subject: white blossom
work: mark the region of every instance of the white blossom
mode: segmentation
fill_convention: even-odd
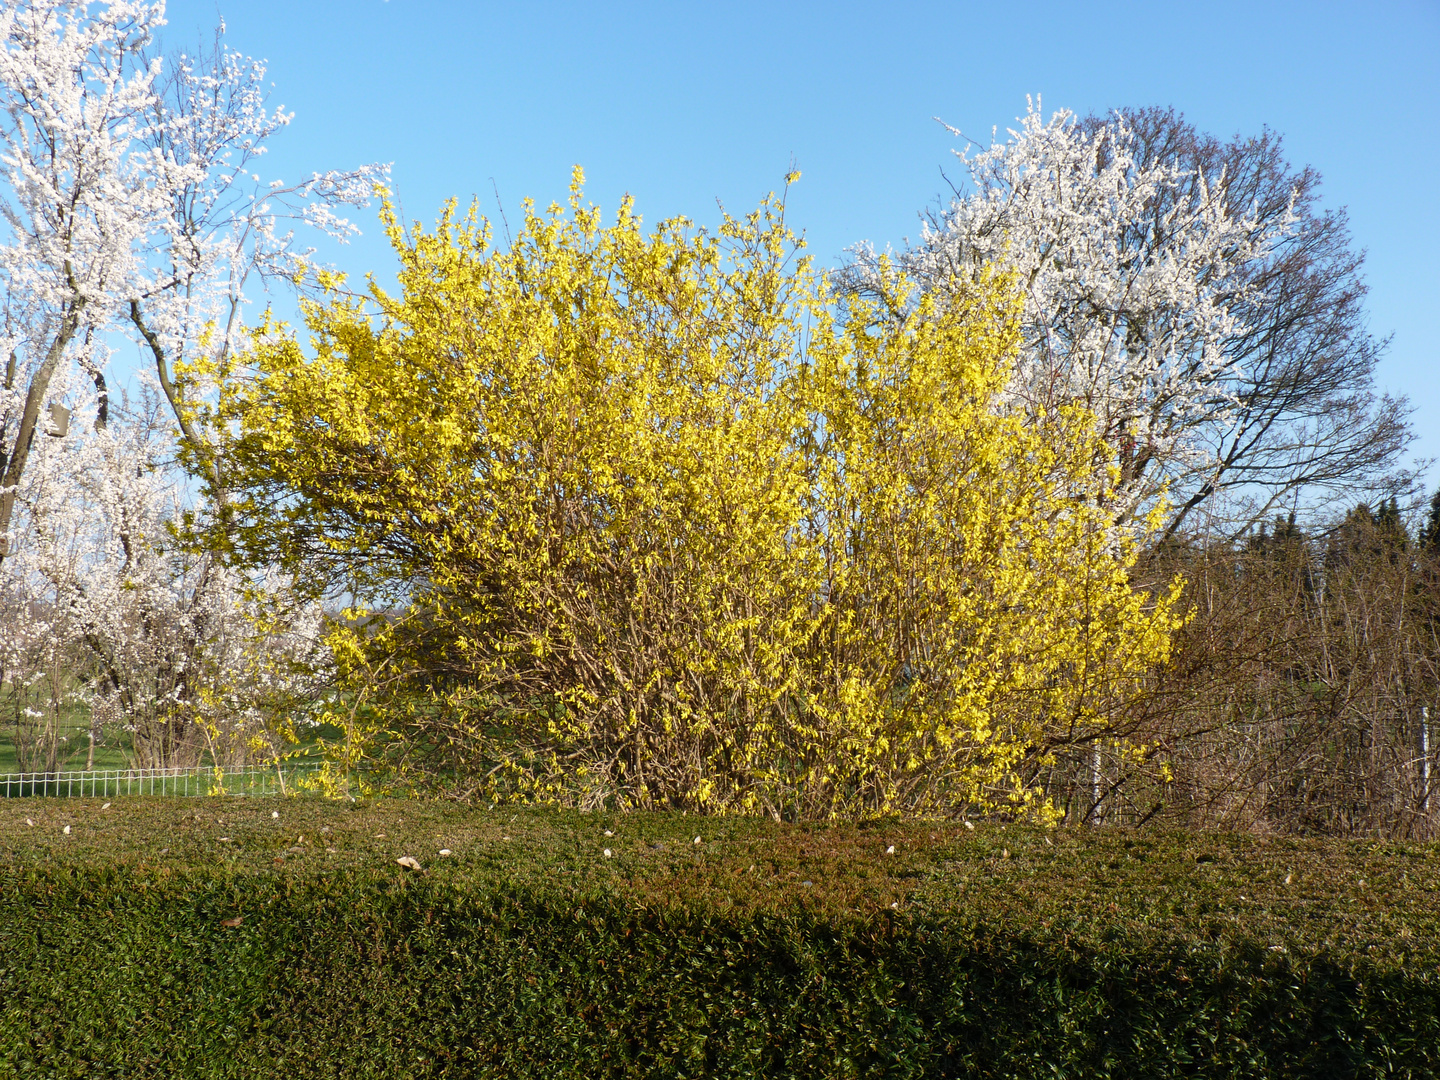
[[[4,566],[8,617],[0,621],[0,667],[12,681],[24,672],[27,652],[37,639],[68,656],[73,669],[87,676],[84,695],[100,726],[127,731],[128,752],[137,765],[161,766],[271,759],[286,747],[273,717],[301,713],[316,700],[329,668],[320,609],[292,601],[289,583],[273,574],[251,581],[222,565],[213,555],[191,553],[175,538],[189,501],[175,462],[175,438],[153,389],[134,410],[122,399],[103,429],[84,422],[65,440],[47,440],[37,447],[35,465],[22,482],[18,506],[23,538]]]
[[[0,387],[0,562],[14,537],[13,506],[47,403],[77,400],[81,384],[69,374],[78,368],[94,386],[102,423],[105,419],[107,334],[128,332],[142,348],[203,472],[209,459],[192,411],[246,337],[242,314],[253,287],[267,280],[295,281],[313,270],[313,249],[297,240],[296,229],[317,229],[342,242],[357,230],[338,208],[364,205],[388,174],[382,165],[316,174],[298,184],[265,184],[256,170],[269,138],[290,122],[290,113],[268,107],[263,64],[225,48],[220,31],[209,54],[163,59],[154,52],[153,34],[164,22],[164,3],[115,0],[96,10],[82,0],[20,0],[0,7],[0,348],[6,372]]]
[[[972,154],[960,151],[973,188],[929,221],[919,242],[895,259],[928,288],[944,293],[972,280],[988,264],[1013,269],[1024,295],[1023,342],[1010,382],[1010,401],[1035,415],[1068,403],[1082,403],[1092,410],[1112,451],[1121,478],[1110,499],[1119,521],[1149,504],[1177,475],[1203,473],[1214,464],[1215,430],[1228,424],[1235,402],[1232,386],[1240,373],[1226,346],[1247,329],[1235,315],[1240,299],[1254,300],[1246,271],[1295,225],[1293,213],[1259,223],[1247,207],[1229,205],[1223,176],[1214,184],[1173,164],[1139,165],[1132,133],[1121,114],[1091,132],[1062,110],[1045,122],[1036,100],[1009,139]],[[879,269],[875,252],[861,248],[852,271],[862,284]]]
[[[208,449],[204,401],[246,339],[242,311],[265,280],[293,281],[314,270],[312,250],[296,234],[314,227],[342,242],[356,231],[339,208],[364,204],[387,175],[379,165],[314,175],[297,184],[263,182],[258,166],[269,138],[290,122],[290,114],[267,105],[263,65],[224,47],[221,31],[208,54],[163,59],[155,52],[154,33],[165,21],[161,0],[114,0],[99,7],[79,0],[18,0],[0,7],[0,454],[0,672],[37,732],[51,724],[31,758],[52,769],[62,751],[53,720],[76,700],[91,707],[95,730],[125,729],[137,764],[190,764],[206,753],[216,762],[274,755],[281,735],[269,721],[303,706],[326,671],[319,610],[292,603],[287,582],[273,574],[244,579],[211,556],[193,554],[175,539],[188,514],[209,514],[226,496]],[[131,334],[150,364],[137,407],[112,401],[105,374],[116,333]],[[73,413],[67,437],[48,439],[42,417],[61,402]],[[205,482],[192,493],[177,462],[182,446]]]

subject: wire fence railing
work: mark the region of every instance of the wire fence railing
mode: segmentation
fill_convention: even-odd
[[[317,761],[293,761],[267,766],[241,766],[174,768],[136,768],[105,770],[80,770],[0,774],[0,796],[7,798],[17,797],[104,798],[134,795],[175,797],[221,795],[261,796],[290,794],[302,791],[323,766]]]

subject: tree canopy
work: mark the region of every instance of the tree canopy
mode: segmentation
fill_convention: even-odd
[[[1369,333],[1363,309],[1362,254],[1352,250],[1344,213],[1319,209],[1317,172],[1289,166],[1276,133],[1223,142],[1198,131],[1173,109],[1128,109],[1080,118],[1062,109],[1046,121],[1036,101],[1010,138],[962,157],[970,179],[951,204],[930,215],[923,237],[897,258],[929,290],[945,291],[998,263],[1012,268],[1023,285],[1022,341],[1008,393],[1034,410],[1076,400],[1094,412],[1121,476],[1112,507],[1121,516],[1146,508],[1164,491],[1170,504],[1166,535],[1192,522],[1202,504],[1227,535],[1238,535],[1296,498],[1364,496],[1394,473],[1410,437],[1406,401],[1376,394],[1373,373],[1384,344]],[[863,247],[849,270],[851,287],[865,289],[876,257]]]

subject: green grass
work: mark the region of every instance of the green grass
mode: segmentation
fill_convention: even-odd
[[[62,708],[59,733],[67,738],[67,749],[61,753],[60,771],[84,771],[88,758],[88,743],[91,715],[88,705],[71,701]],[[21,773],[15,744],[14,707],[11,688],[0,683],[0,775]],[[96,747],[92,769],[96,771],[128,769],[131,762],[128,733],[111,728],[104,730],[102,742]],[[291,756],[320,758],[321,754],[320,738],[336,738],[339,733],[337,728],[314,730],[306,729],[306,741],[291,749]],[[211,762],[207,760],[201,767],[207,767]]]
[[[125,769],[129,763],[124,748],[112,737],[96,747],[93,769],[106,770]],[[81,727],[70,732],[73,751],[66,758],[61,768],[65,770],[83,770],[86,766],[88,754],[88,727]],[[21,771],[11,733],[0,727],[0,774],[17,773]]]
[[[69,700],[60,708],[59,734],[67,740],[60,754],[62,770],[85,769],[88,755],[91,714],[89,706],[79,701]],[[0,684],[0,774],[21,772],[15,743],[16,725],[15,689],[10,684]],[[96,747],[94,769],[124,768],[127,764],[123,732],[105,731],[101,743]],[[67,677],[67,683],[72,689],[80,684],[79,678]]]

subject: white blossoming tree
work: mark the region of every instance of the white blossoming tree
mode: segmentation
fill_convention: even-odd
[[[1358,256],[1350,251],[1343,216],[1316,211],[1318,175],[1289,170],[1274,134],[1223,145],[1197,132],[1172,111],[1152,109],[1079,120],[1062,110],[1046,121],[1033,101],[1017,132],[976,153],[960,152],[971,183],[948,207],[930,215],[920,241],[895,257],[907,271],[941,292],[997,260],[1016,268],[1025,291],[1025,340],[1012,380],[1012,399],[1037,415],[1063,402],[1081,400],[1096,414],[1114,457],[1096,466],[1119,469],[1112,508],[1125,521],[1167,490],[1172,508],[1163,525],[1168,536],[1200,505],[1225,492],[1242,528],[1302,489],[1365,485],[1392,466],[1408,438],[1404,402],[1375,398],[1371,379],[1380,346],[1365,332]],[[863,290],[875,275],[877,256],[863,247],[850,269],[851,283]]]
[[[8,607],[0,632],[0,682],[32,686],[40,657],[64,655],[99,678],[87,691],[100,716],[111,713],[132,730],[135,754],[149,764],[185,763],[214,733],[252,731],[236,721],[268,694],[301,690],[307,676],[265,668],[254,642],[297,639],[277,656],[314,659],[318,615],[289,608],[284,581],[239,579],[211,559],[184,555],[170,538],[181,514],[223,514],[226,487],[204,426],[203,400],[245,340],[244,306],[266,279],[297,280],[314,268],[296,233],[312,229],[342,241],[354,231],[340,208],[363,204],[387,175],[381,166],[314,175],[298,183],[264,182],[255,170],[269,140],[290,118],[267,105],[262,65],[224,47],[223,26],[208,54],[161,58],[154,36],[164,22],[164,0],[17,0],[0,6],[0,438],[0,590]],[[151,367],[146,380],[164,411],[113,409],[105,368],[117,335],[130,335]],[[203,478],[200,492],[188,494],[180,457]],[[208,746],[216,761],[248,743],[244,733],[232,747]]]
[[[224,487],[183,398],[177,365],[192,369],[199,390],[243,338],[246,288],[267,277],[294,278],[307,270],[310,250],[297,244],[294,226],[312,227],[343,241],[354,229],[336,209],[364,203],[387,172],[378,166],[315,175],[297,184],[263,183],[253,170],[269,139],[290,117],[267,107],[262,65],[226,49],[220,36],[209,55],[164,60],[153,54],[153,34],[164,22],[164,0],[114,0],[96,13],[82,0],[22,0],[0,9],[0,275],[0,331],[6,363],[0,399],[0,543],[13,539],[13,505],[48,405],[57,403],[51,387],[64,368],[77,365],[94,380],[104,423],[106,334],[119,329],[133,334],[150,360],[194,457],[220,498]]]
[[[195,554],[176,542],[175,527],[190,503],[174,472],[175,433],[159,391],[147,388],[137,409],[124,397],[111,404],[112,422],[101,428],[82,422],[69,437],[37,444],[34,464],[16,505],[27,525],[7,565],[10,605],[22,607],[0,639],[13,689],[35,685],[40,694],[18,694],[13,704],[34,714],[32,728],[46,734],[59,729],[52,716],[78,696],[92,709],[91,744],[107,734],[120,735],[133,765],[152,767],[273,760],[284,752],[322,688],[328,668],[320,610],[295,599],[278,574],[249,580],[209,554]],[[67,660],[70,684],[54,681]],[[53,750],[42,761],[52,770],[59,761]],[[31,736],[37,748],[57,741]],[[80,415],[92,421],[94,405]]]

